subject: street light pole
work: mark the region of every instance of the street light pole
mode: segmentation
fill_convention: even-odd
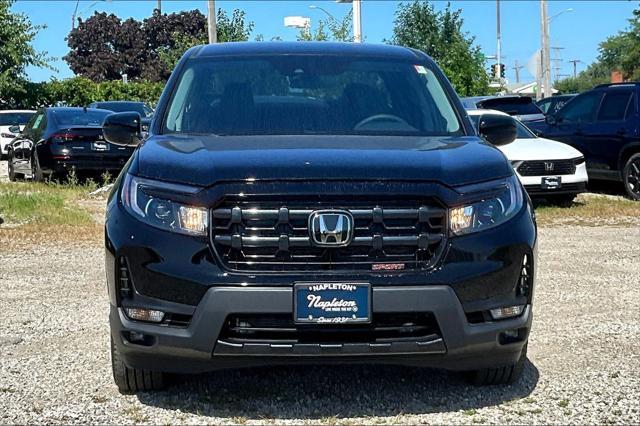
[[[216,19],[215,4],[215,0],[208,0],[208,34],[209,44],[217,43],[217,36]]]
[[[500,15],[500,0],[496,0],[496,20],[497,28],[496,26],[497,32],[497,67],[496,72],[497,80],[502,84],[501,71],[501,38]]]
[[[316,9],[320,10],[326,14],[329,18],[331,20],[335,22],[338,22],[334,15],[333,15],[325,9],[319,6],[315,5],[310,5],[309,8],[312,9]]]
[[[361,0],[353,0],[352,6],[353,8],[353,24],[354,42],[358,43],[362,43],[362,37],[361,14]]]

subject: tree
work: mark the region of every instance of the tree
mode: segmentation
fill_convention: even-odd
[[[557,89],[565,93],[575,93],[590,89],[597,85],[610,82],[612,71],[620,71],[625,80],[640,80],[640,9],[636,9],[629,20],[630,24],[628,28],[614,36],[609,37],[599,45],[599,55],[595,62],[591,64],[575,78],[564,79],[555,83]]]
[[[27,93],[26,66],[49,67],[49,59],[46,52],[39,52],[33,47],[32,43],[39,30],[44,27],[32,25],[26,15],[11,12],[12,0],[0,0],[0,107],[7,108],[19,106],[20,98]]]
[[[489,90],[489,78],[484,66],[484,57],[479,46],[474,44],[475,39],[462,30],[463,20],[461,16],[461,10],[452,10],[448,3],[444,11],[438,11],[429,3],[416,0],[407,4],[401,4],[396,12],[393,31],[393,36],[390,43],[418,49],[430,55],[443,70],[460,96],[470,96],[487,94]]]
[[[178,60],[189,47],[207,42],[207,17],[197,10],[168,14],[162,14],[156,10],[151,17],[140,21],[129,19],[123,22],[115,15],[97,12],[85,21],[79,20],[77,28],[71,31],[67,38],[70,51],[64,58],[74,73],[97,82],[107,80],[119,80],[125,72],[130,80],[166,81]],[[248,40],[253,27],[253,22],[245,22],[245,11],[235,10],[230,17],[224,10],[220,9],[217,14],[217,29],[219,42]]]
[[[330,17],[326,20],[320,19],[316,28],[305,28],[301,29],[297,37],[297,41],[353,41],[352,28],[352,11],[349,11],[341,21],[333,17]]]
[[[635,9],[632,16],[629,20],[630,26],[625,30],[620,32],[616,35],[608,38],[600,44],[599,49],[600,53],[598,59],[602,64],[606,66],[611,70],[616,70],[620,71],[626,80],[636,80],[640,79],[640,9]]]
[[[172,41],[164,46],[158,48],[158,53],[161,60],[169,70],[173,69],[184,53],[190,48],[197,45],[208,43],[207,20],[202,14],[203,22],[198,31],[192,31],[188,32],[182,31],[174,31],[169,39]],[[216,28],[218,42],[247,41],[250,36],[254,26],[253,21],[245,22],[245,12],[238,9],[234,10],[231,17],[222,9],[218,9]]]
[[[554,83],[554,87],[562,93],[578,93],[590,89],[599,84],[608,83],[610,80],[610,70],[608,66],[598,61],[597,61],[587,67],[587,69],[579,73],[576,78],[567,78]]]

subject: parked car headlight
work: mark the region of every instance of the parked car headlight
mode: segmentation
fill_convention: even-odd
[[[449,209],[449,217],[450,231],[452,235],[462,235],[485,230],[501,225],[519,212],[523,204],[523,195],[522,188],[516,175],[490,186],[492,195],[475,202]]]
[[[121,200],[125,210],[147,224],[162,229],[190,235],[196,235],[201,236],[206,235],[208,226],[208,210],[201,207],[187,205],[154,195],[154,188],[162,188],[162,184],[127,174],[123,186],[121,194]]]

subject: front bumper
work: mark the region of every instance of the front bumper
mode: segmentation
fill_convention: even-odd
[[[222,268],[212,254],[209,241],[157,229],[143,224],[124,211],[115,196],[108,205],[105,240],[107,280],[111,306],[110,311],[111,334],[124,362],[131,367],[171,372],[194,373],[229,367],[242,367],[271,364],[333,362],[374,363],[396,363],[461,370],[504,366],[518,361],[531,327],[533,290],[536,255],[536,231],[532,208],[529,204],[505,224],[485,231],[449,239],[439,263],[431,270],[327,274],[313,272],[284,274],[232,273]],[[222,332],[229,317],[237,314],[278,315],[293,318],[293,284],[300,281],[370,282],[372,290],[372,314],[399,313],[427,313],[435,318],[438,328],[437,338],[396,341],[380,343],[376,340],[355,342],[342,336],[329,342],[321,340],[290,343],[258,341],[239,344],[225,340]],[[125,316],[123,306],[155,309],[188,317],[188,325],[154,324],[132,321]],[[525,312],[515,318],[495,322],[486,316],[489,309],[526,304]],[[118,271],[121,259],[126,259],[133,289],[133,298],[123,300],[120,296]],[[524,294],[518,290],[524,258],[530,263],[531,285]],[[505,338],[505,332],[515,333],[518,338]]]
[[[122,358],[130,367],[180,373],[198,373],[222,368],[284,363],[311,363],[339,361],[366,363],[394,363],[462,370],[508,365],[517,361],[530,331],[532,319],[531,305],[527,305],[522,315],[512,319],[485,322],[481,324],[469,324],[465,319],[465,313],[453,290],[447,286],[413,287],[378,287],[373,289],[372,303],[374,313],[432,311],[440,327],[440,338],[427,341],[405,341],[381,344],[377,343],[309,343],[295,344],[259,343],[231,344],[218,339],[228,315],[235,312],[268,314],[273,313],[291,313],[293,294],[291,288],[264,287],[250,288],[219,287],[210,289],[195,310],[189,327],[183,328],[154,325],[129,320],[120,308],[112,306],[110,314],[111,332]],[[145,344],[132,343],[126,336],[135,331],[145,336]],[[505,341],[504,333],[509,330],[518,331],[518,339]]]
[[[531,197],[541,197],[553,195],[576,195],[585,192],[588,181],[588,176],[585,163],[584,162],[576,167],[576,172],[571,175],[560,175],[562,185],[558,188],[543,188],[541,185],[543,177],[555,177],[558,175],[528,176],[522,176],[516,172],[521,182]]]

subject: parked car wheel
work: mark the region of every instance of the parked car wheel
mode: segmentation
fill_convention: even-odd
[[[627,193],[630,198],[634,200],[640,200],[640,153],[636,153],[630,157],[627,161],[623,170],[623,179]]]
[[[44,175],[42,169],[41,169],[36,155],[35,157],[35,154],[31,161],[32,175],[32,179],[37,182],[43,182],[44,180]]]
[[[524,364],[526,360],[527,348],[527,344],[525,344],[520,357],[516,363],[511,365],[495,368],[487,368],[476,370],[469,372],[467,377],[470,383],[480,386],[491,385],[506,385],[515,383],[521,376],[524,369]]]
[[[11,182],[15,182],[17,179],[17,175],[16,175],[13,163],[13,160],[9,155],[8,160],[8,175],[9,179]]]
[[[121,359],[117,347],[111,337],[111,352],[112,368],[114,380],[118,388],[121,393],[132,393],[146,391],[162,390],[165,386],[165,374],[161,372],[157,372],[146,370],[127,367]]]

